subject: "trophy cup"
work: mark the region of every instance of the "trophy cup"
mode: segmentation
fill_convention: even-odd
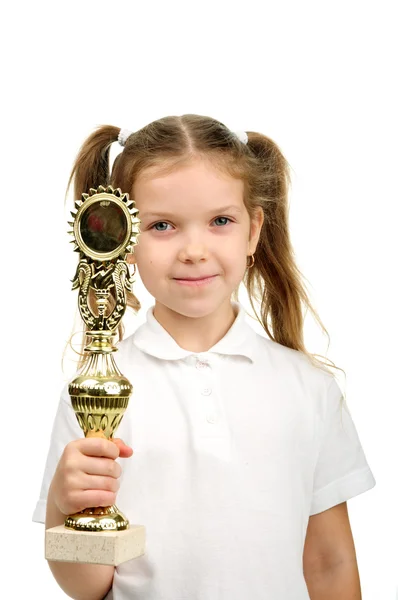
[[[78,303],[81,316],[87,327],[87,335],[92,340],[84,349],[89,356],[75,378],[69,385],[69,394],[78,422],[86,437],[112,438],[126,410],[133,387],[117,368],[112,354],[117,350],[111,343],[126,309],[126,289],[130,291],[133,281],[130,277],[125,258],[137,242],[140,220],[137,216],[138,210],[128,195],[117,188],[99,186],[99,189],[91,189],[75,202],[76,211],[71,212],[74,221],[68,223],[73,227],[74,250],[81,255],[71,289],[79,289]],[[46,530],[46,560],[116,565],[145,554],[145,528],[140,525],[131,525],[116,505],[106,507],[92,507],[67,517],[63,525]]]

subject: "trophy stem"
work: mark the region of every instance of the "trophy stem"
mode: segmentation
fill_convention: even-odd
[[[117,367],[112,354],[115,350],[111,343],[112,333],[108,331],[92,331],[88,333],[93,340],[86,350],[90,352],[89,358],[79,374],[69,385],[69,391],[71,402],[79,424],[87,438],[96,437],[111,439],[122,419],[128,404],[133,388],[131,384],[121,373]],[[67,517],[65,521],[65,526],[74,530],[95,531],[123,530],[129,528],[129,522],[116,505],[106,507],[92,507]]]

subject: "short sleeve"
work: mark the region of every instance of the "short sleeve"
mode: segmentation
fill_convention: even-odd
[[[58,463],[65,447],[70,441],[82,438],[83,434],[70,401],[67,384],[63,390],[60,399],[52,430],[49,449],[42,482],[40,496],[33,514],[32,520],[35,522],[45,523],[47,494],[50,485]]]
[[[312,500],[310,512],[310,516],[324,511],[336,505],[365,492],[375,486],[376,482],[368,464],[354,423],[343,396],[340,388],[334,376],[332,381],[327,389],[326,396],[325,416],[318,457],[315,469]]]

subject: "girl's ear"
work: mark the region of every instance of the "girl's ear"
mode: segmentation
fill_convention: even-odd
[[[130,253],[126,255],[126,262],[129,264],[134,264],[136,263],[136,259],[134,254],[132,253]]]
[[[257,206],[255,210],[253,219],[251,220],[250,229],[250,238],[248,244],[248,248],[249,254],[254,254],[260,235],[264,219],[264,213],[262,207]]]

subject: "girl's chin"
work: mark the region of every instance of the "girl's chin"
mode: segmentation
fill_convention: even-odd
[[[189,318],[196,318],[194,319],[210,317],[215,312],[222,313],[223,309],[227,312],[230,308],[230,296],[221,301],[222,302],[209,299],[188,299],[175,303],[171,303],[163,304],[162,310],[170,311],[175,314]]]

